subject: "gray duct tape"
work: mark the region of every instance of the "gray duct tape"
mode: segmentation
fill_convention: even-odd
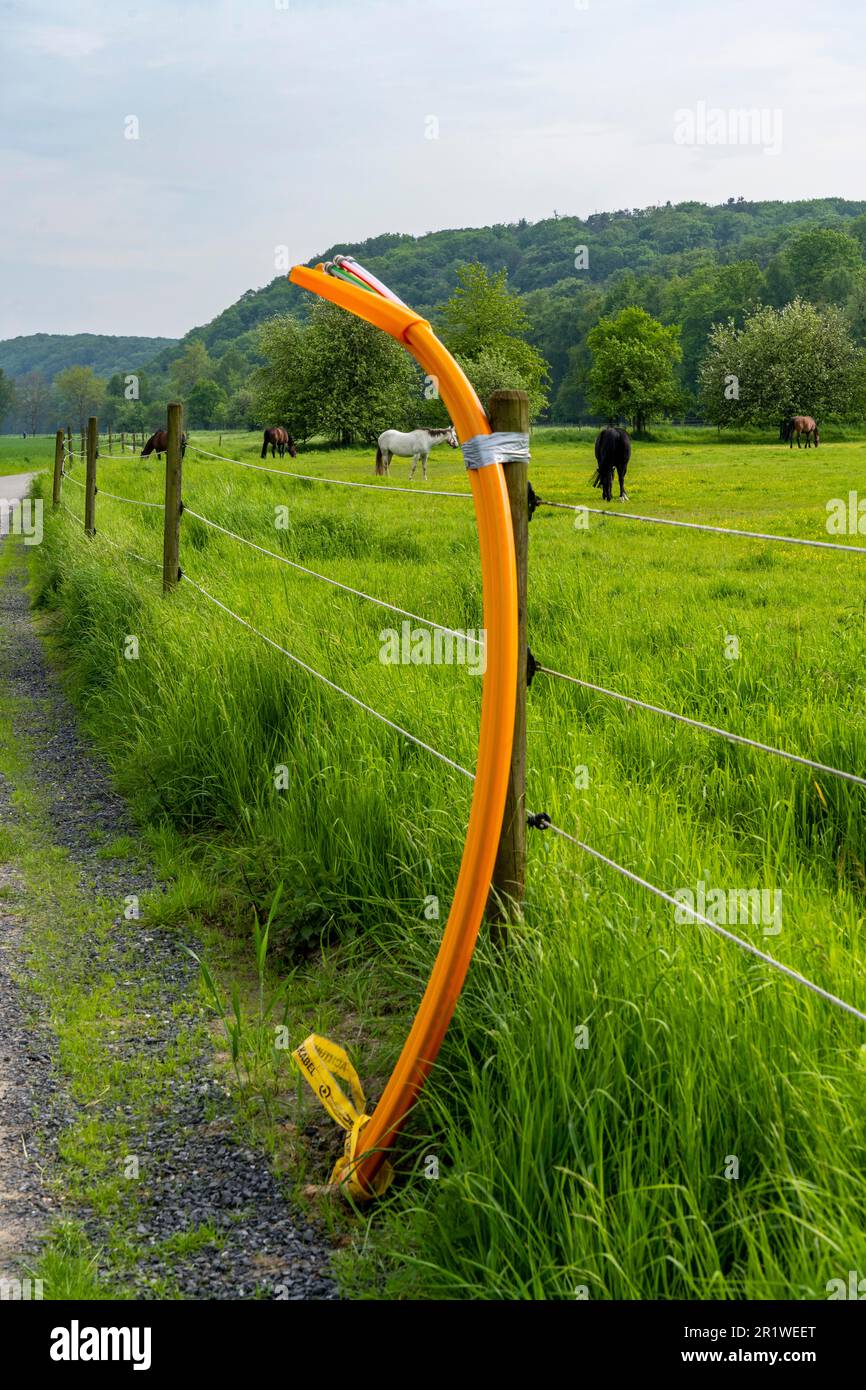
[[[530,461],[529,434],[504,431],[477,435],[466,441],[461,447],[467,469],[478,469],[492,464]]]

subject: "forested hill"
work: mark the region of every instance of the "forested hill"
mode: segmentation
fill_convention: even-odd
[[[39,371],[49,381],[68,366],[90,366],[99,377],[108,377],[116,372],[140,366],[160,352],[173,347],[178,340],[162,337],[116,336],[83,333],[72,335],[38,333],[0,341],[0,368],[10,377],[21,377],[32,371]]]
[[[340,243],[309,259],[312,265],[339,252],[354,254],[418,311],[431,314],[454,290],[457,265],[475,259],[491,270],[507,269],[512,289],[528,292],[573,286],[601,288],[630,271],[633,275],[670,278],[686,276],[707,265],[749,261],[765,269],[792,235],[814,226],[866,233],[866,220],[853,229],[854,220],[866,218],[866,202],[832,198],[792,202],[732,200],[712,207],[698,202],[593,214],[584,219],[566,216],[472,229],[443,230],[418,237],[402,234],[383,234],[359,243]],[[307,297],[280,275],[264,288],[251,290],[203,327],[193,329],[183,341],[199,337],[217,358],[232,344],[249,352],[254,343],[243,336],[276,312],[306,313]],[[181,349],[172,347],[159,354],[153,365],[164,370]],[[586,247],[586,266],[578,273],[575,265],[577,247]]]

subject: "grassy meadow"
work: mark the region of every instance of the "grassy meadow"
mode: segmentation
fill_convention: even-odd
[[[526,919],[503,952],[482,940],[439,1063],[396,1153],[398,1177],[384,1200],[350,1220],[340,1270],[350,1295],[422,1298],[825,1298],[827,1281],[866,1268],[866,1027],[699,926],[676,923],[673,910],[549,833],[530,832]],[[284,985],[293,1042],[315,1027],[349,1048],[373,1103],[398,1053],[433,959],[463,846],[469,783],[291,664],[184,584],[166,601],[160,595],[161,511],[100,497],[94,541],[65,510],[46,518],[45,543],[33,551],[34,587],[87,722],[154,837],[178,866],[180,889],[153,911],[182,912],[240,935],[283,885],[272,931],[271,982]],[[530,526],[529,628],[532,651],[543,664],[848,770],[866,771],[863,645],[866,616],[866,558],[591,517],[586,531],[566,511],[539,508]],[[660,887],[781,890],[781,931],[767,937],[760,922],[732,930],[866,1010],[866,792],[538,674],[528,697],[528,805]],[[236,468],[188,450],[184,467],[185,505],[289,559],[437,621],[467,630],[482,627],[479,563],[470,501],[333,487]],[[382,664],[382,632],[403,619],[244,547],[185,515],[180,560],[186,575],[310,665],[468,768],[474,766],[481,680],[464,667]],[[798,453],[774,442],[718,442],[710,431],[669,431],[633,449],[627,511],[827,540],[826,502],[860,485],[866,444],[850,438]],[[600,506],[591,486],[593,429],[536,431],[531,480],[541,497]],[[326,1181],[340,1133],[302,1093],[292,1153],[306,1180]],[[99,487],[136,499],[161,501],[164,471],[157,461],[100,457]],[[310,449],[273,467],[373,483],[372,451]],[[427,486],[469,492],[459,453],[437,449]],[[258,464],[259,436],[224,433],[221,452]],[[297,1082],[285,1051],[272,1059],[271,1092],[293,1095]],[[77,518],[84,509],[80,460],[62,494]],[[394,461],[390,483],[407,485],[408,462]],[[0,472],[20,446],[1,439]],[[216,450],[217,434],[197,433],[191,443]],[[138,637],[138,659],[125,659],[128,636]]]
[[[54,434],[50,435],[31,435],[25,439],[18,435],[0,435],[0,477],[16,474],[31,472],[53,467],[54,451]]]

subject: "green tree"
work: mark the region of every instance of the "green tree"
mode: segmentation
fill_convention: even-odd
[[[384,333],[329,303],[320,300],[313,308],[305,342],[308,381],[317,401],[317,431],[346,444],[374,441],[385,428],[401,428],[413,423],[421,395],[421,374],[407,353]]]
[[[509,287],[506,270],[490,272],[477,261],[460,265],[457,272],[458,285],[449,299],[440,309],[440,326],[444,341],[460,362],[479,394],[494,382],[490,389],[524,389],[530,397],[530,415],[534,418],[546,408],[549,367],[540,352],[525,339],[532,326],[520,299]]]
[[[305,440],[316,432],[319,414],[318,398],[311,375],[306,347],[306,332],[297,319],[289,315],[277,315],[267,320],[258,330],[258,349],[266,363],[254,372],[251,379],[256,423],[262,427],[283,424],[296,439]]]
[[[713,324],[733,320],[740,327],[760,303],[764,293],[764,276],[755,262],[739,262],[724,266],[707,266],[680,283],[679,303],[672,304],[668,299],[666,322],[680,322],[684,380],[689,388],[694,389],[697,385],[699,364],[706,347],[707,337]]]
[[[250,373],[250,364],[247,356],[236,347],[232,346],[220,356],[213,373],[213,378],[229,393],[236,391],[248,380]]]
[[[588,393],[593,412],[612,421],[624,418],[631,422],[635,433],[642,433],[651,419],[675,409],[682,399],[674,369],[682,357],[679,325],[662,325],[641,308],[624,308],[614,319],[601,319],[588,335],[587,343],[593,357],[588,379]]]
[[[251,387],[240,387],[229,397],[226,408],[226,422],[229,426],[252,431],[258,423],[255,394]]]
[[[89,415],[97,414],[105,394],[105,382],[98,378],[91,367],[83,366],[74,366],[66,369],[58,374],[54,381],[55,392],[64,411],[74,416],[78,423],[79,430],[84,430]]]
[[[2,426],[3,419],[12,409],[16,401],[16,391],[13,383],[5,374],[2,368],[0,368],[0,426]]]
[[[30,434],[37,434],[51,398],[51,388],[41,372],[34,369],[16,382],[17,404],[21,413],[23,424]]]
[[[202,381],[212,379],[214,374],[214,366],[204,342],[199,339],[193,339],[187,345],[180,357],[171,364],[170,373],[171,388],[181,400],[186,400],[196,385]]]
[[[771,293],[777,305],[791,301],[796,297],[818,304],[833,302],[842,303],[850,297],[864,278],[863,249],[858,239],[833,228],[814,228],[792,237],[769,265],[767,277]]]
[[[768,305],[756,311],[739,330],[731,323],[714,326],[699,373],[701,403],[707,418],[721,426],[772,424],[794,413],[810,414],[819,420],[830,415],[851,418],[860,415],[859,395],[865,356],[853,341],[846,315],[836,306],[820,307],[799,299],[779,310]]]
[[[535,419],[547,404],[547,397],[542,382],[538,355],[530,344],[515,342],[492,342],[472,357],[457,356],[458,361],[474,387],[485,410],[492,391],[501,389],[524,390],[528,393],[530,418]]]
[[[186,414],[189,424],[194,428],[209,429],[225,422],[227,399],[225,391],[219,383],[211,379],[198,381],[186,398]]]
[[[265,423],[284,425],[301,440],[319,432],[344,444],[373,441],[385,428],[406,426],[418,412],[421,399],[421,378],[408,355],[383,333],[330,303],[318,301],[312,308],[308,327],[304,329],[293,319],[280,316],[263,326],[258,343],[268,362],[256,375],[256,398],[258,412]]]
[[[439,311],[439,322],[443,339],[453,353],[473,357],[483,348],[503,337],[522,338],[529,329],[529,320],[518,296],[509,289],[506,270],[489,273],[479,262],[468,262],[457,267],[457,287]]]

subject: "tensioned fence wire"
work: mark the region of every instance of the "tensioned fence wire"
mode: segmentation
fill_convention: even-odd
[[[351,480],[330,478],[318,475],[305,475],[289,470],[272,468],[216,454],[189,443],[186,450],[237,466],[274,475],[312,482],[362,489],[406,493],[412,495],[420,495],[457,498],[472,500],[471,492],[441,491],[397,485],[372,484]]]
[[[568,833],[545,817],[545,824],[540,828],[548,829],[633,883],[673,906],[679,911],[686,911],[693,920],[711,930],[724,939],[731,942],[795,982],[803,986],[830,1003],[866,1023],[866,1014],[794,969],[786,965],[746,940],[680,901],[670,894],[596,849]]]
[[[101,497],[107,497],[120,502],[136,506],[148,507],[165,510],[165,504],[161,502],[130,498],[125,496],[114,494],[105,490],[98,486],[95,490],[95,494]]]
[[[754,532],[740,529],[642,515],[544,499],[536,496],[535,505],[563,509],[581,513],[590,513],[617,520],[627,520],[712,533],[722,535],[761,540],[836,551],[854,552],[862,555],[866,554],[866,546],[859,546],[765,533]]]
[[[621,702],[671,719],[699,730],[809,768],[866,787],[866,778],[858,775],[721,728],[561,672],[536,662],[535,670]],[[484,643],[470,635],[374,596],[300,564],[226,528],[185,505],[183,512],[226,536],[302,573],[435,630],[444,632],[479,647]]]
[[[789,980],[806,988],[834,1006],[866,1023],[866,1014],[833,993],[726,928],[681,902],[664,890],[556,825],[546,816],[531,815],[530,819],[541,829],[550,830],[623,877],[679,910],[685,910],[692,919],[784,975]],[[310,675],[394,731],[470,780],[475,781],[475,774],[391,720],[301,659],[228,607],[183,571],[181,577],[224,613]]]
[[[102,532],[97,530],[94,534],[101,540],[125,556],[155,568],[162,569],[162,564],[150,558],[142,556],[118,544]],[[84,530],[86,524],[63,502],[61,497],[60,504],[63,510]]]
[[[621,702],[662,716],[741,746],[749,747],[828,775],[866,787],[866,778],[859,775],[722,728],[638,699],[537,663],[536,669],[540,672]],[[238,534],[185,506],[184,511],[198,520],[237,541],[300,572],[436,630],[444,632],[476,645],[482,645],[477,639],[448,626],[429,619],[309,569]],[[164,508],[164,504],[118,497],[114,499],[133,504]],[[732,532],[731,534],[757,536],[761,533]],[[589,508],[603,515],[621,515]],[[559,503],[539,503],[543,505],[567,506]],[[796,542],[824,546],[821,542]],[[861,547],[837,547],[860,551]],[[73,478],[69,479],[80,487],[85,486]],[[445,495],[461,497],[465,494],[450,493]],[[352,486],[376,486],[358,483]],[[780,540],[789,540],[794,538],[775,537]],[[724,528],[707,528],[718,532]],[[278,473],[284,470],[263,470]],[[385,491],[398,490],[385,487]],[[103,494],[112,498],[111,492]],[[211,455],[222,460],[220,455]]]
[[[537,671],[631,706],[642,709],[724,739],[733,744],[744,746],[858,785],[866,786],[866,778],[856,774],[728,730],[536,663]],[[483,645],[479,640],[448,626],[429,619],[301,565],[242,536],[185,506],[185,513],[236,541],[296,570],[395,613],[478,646]],[[325,479],[274,469],[265,469],[188,445],[196,451],[222,461],[276,474],[344,485],[388,491],[415,491],[332,479]],[[658,518],[632,518],[628,513],[628,519],[640,519],[710,530],[718,533],[792,542],[799,544],[859,551],[861,547],[831,546],[827,543],[701,526],[691,523],[668,523]],[[600,515],[622,517],[627,515],[538,499],[538,505],[549,505],[577,511],[588,510]],[[110,493],[101,493],[118,501],[164,509],[164,504],[119,497]],[[468,493],[446,493],[441,495],[456,497],[471,497]],[[82,488],[82,483],[70,476],[70,481]]]
[[[390,602],[376,597],[333,578],[299,564],[236,533],[184,505],[183,514],[194,518],[228,537],[300,572],[369,602],[426,626],[461,639],[473,645],[482,646],[483,642],[465,633],[412,612]]]
[[[201,594],[225,613],[302,669],[405,738],[473,781],[475,774],[434,748],[357,697],[308,664],[228,607],[190,577],[185,571],[181,571],[181,579],[189,583]]]
[[[749,747],[859,785],[866,786],[866,778],[858,775],[721,728],[593,683],[555,670],[536,661],[533,670],[646,711],[658,714],[703,732],[715,735],[737,744]]]
[[[529,817],[539,829],[550,830],[585,853],[631,882],[678,909],[683,910],[696,922],[714,932],[722,938],[731,942],[771,968],[777,970],[794,983],[801,985],[828,1002],[866,1023],[866,1014],[849,1003],[751,943],[675,898],[664,890],[558,826],[547,815]],[[305,662],[238,614],[181,570],[181,579],[192,585],[197,592],[235,621],[308,674],[348,700],[353,704],[399,735],[474,782],[475,774],[392,720]],[[742,743],[827,773],[866,785],[866,779],[786,752],[728,732],[661,708],[647,704],[577,679],[539,665],[538,669],[549,675],[570,681],[632,704],[636,704],[653,712],[661,713],[709,732],[730,738],[732,742]],[[304,567],[296,565],[285,557],[269,551],[222,527],[190,509],[184,508],[194,517],[238,541],[316,577],[346,588],[358,596],[400,612],[432,627],[451,632],[455,631],[429,621],[358,591],[342,585]],[[118,551],[147,564],[156,565],[156,563],[126,550],[104,537]],[[696,526],[695,529],[706,529],[728,533],[722,528]],[[763,539],[790,540],[794,538],[759,536]],[[802,541],[801,544],[812,544],[825,548],[826,543]],[[226,462],[241,463],[237,460],[224,459],[221,455],[211,455]],[[601,512],[600,514],[624,517],[626,514]],[[338,482],[342,480],[325,480],[312,477],[310,481],[327,481]],[[758,533],[729,533],[757,537]],[[80,520],[63,504],[64,509],[76,520]],[[855,549],[860,547],[832,547],[828,548]],[[448,496],[462,496],[470,494],[452,493]],[[268,470],[264,471],[281,473],[285,470]],[[359,486],[376,487],[368,484],[353,484]],[[304,476],[286,473],[286,476]],[[672,523],[680,525],[692,525],[685,523]],[[386,491],[398,489],[381,488]],[[410,489],[399,489],[403,491],[413,491]],[[581,509],[568,506],[573,510]],[[660,520],[650,518],[645,520]]]
[[[866,547],[765,533],[616,511],[557,501],[536,496],[535,505],[588,513],[619,520],[628,520],[713,533],[723,535],[823,549],[866,554]],[[237,466],[304,481],[371,490],[472,500],[472,494],[466,490],[461,492],[365,483],[357,481],[302,474],[290,470],[271,468],[217,454],[189,443],[187,448],[193,452]]]

